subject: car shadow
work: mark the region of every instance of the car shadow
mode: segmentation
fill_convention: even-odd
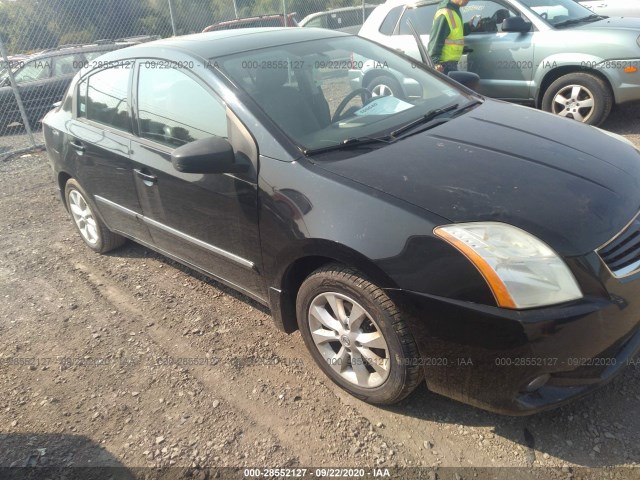
[[[91,480],[132,480],[136,478],[134,474],[102,446],[98,445],[86,436],[80,435],[52,433],[48,434],[27,432],[28,433],[0,433],[0,477],[4,480],[16,480],[57,478]]]
[[[151,258],[186,274],[221,291],[237,300],[247,304],[266,315],[271,315],[270,309],[248,296],[228,286],[194,270],[155,251],[142,245],[130,240],[122,247],[107,253],[104,255],[116,258],[130,258],[134,259]]]
[[[566,462],[591,468],[613,467],[621,465],[629,465],[640,457],[640,450],[635,439],[640,438],[640,423],[636,419],[635,413],[640,405],[640,397],[629,390],[628,385],[637,385],[640,380],[640,360],[635,367],[631,365],[609,384],[583,398],[556,409],[524,417],[512,417],[488,412],[430,392],[424,383],[409,398],[396,405],[383,408],[396,414],[448,425],[453,434],[475,437],[475,443],[481,445],[485,440],[490,444],[493,437],[501,437],[523,447],[520,451],[515,448],[505,456],[528,463],[532,467],[535,460],[543,461],[545,453]],[[475,436],[468,428],[476,429]],[[498,457],[496,466],[502,462]]]
[[[638,126],[640,125],[640,102],[632,102],[623,105],[615,106],[609,117],[603,123],[600,128],[622,135],[636,135],[640,133]]]

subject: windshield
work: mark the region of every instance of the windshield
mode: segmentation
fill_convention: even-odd
[[[529,8],[532,12],[552,26],[560,28],[566,26],[579,23],[582,21],[588,21],[597,18],[592,11],[581,5],[573,0],[519,0],[522,4]]]
[[[351,142],[355,139],[378,137],[387,134],[437,109],[457,104],[469,103],[466,95],[416,64],[376,44],[358,37],[339,37],[285,45],[246,52],[214,60],[216,64],[229,76],[238,87],[242,88],[279,127],[290,138],[304,151],[315,150]]]

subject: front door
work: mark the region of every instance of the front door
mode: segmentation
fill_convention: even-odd
[[[186,263],[199,268],[261,300],[265,298],[259,272],[261,268],[258,228],[257,185],[257,148],[248,133],[218,97],[192,72],[184,68],[153,68],[154,62],[139,62],[137,74],[137,103],[139,139],[133,142],[132,147],[137,187],[142,208],[156,247]],[[243,156],[251,166],[250,172],[240,174],[190,174],[176,171],[171,162],[171,152],[184,144],[212,136],[219,136],[229,139],[238,157]]]
[[[476,73],[480,76],[479,93],[495,98],[514,101],[529,101],[532,97],[531,85],[534,71],[534,55],[533,32],[521,33],[501,31],[501,24],[507,17],[519,15],[512,7],[498,0],[472,0],[467,6],[461,8],[463,22],[467,23],[476,15],[479,19],[478,25],[465,36],[465,46],[468,53],[461,61],[460,68]]]

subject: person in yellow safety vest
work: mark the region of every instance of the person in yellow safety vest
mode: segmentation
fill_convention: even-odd
[[[480,17],[475,15],[468,24],[463,24],[460,8],[468,4],[470,0],[442,0],[439,5],[435,15],[428,45],[428,53],[438,71],[447,74],[448,72],[457,70],[458,63],[463,53],[464,45],[464,36],[472,28],[476,26]]]

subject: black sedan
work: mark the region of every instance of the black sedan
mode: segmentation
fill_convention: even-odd
[[[225,283],[270,308],[278,328],[290,333],[298,329],[318,366],[339,386],[369,403],[390,404],[405,398],[423,379],[431,390],[487,409],[509,414],[527,414],[560,405],[607,382],[634,358],[640,347],[640,152],[617,135],[536,111],[488,99],[392,50],[360,38],[326,30],[304,29],[250,29],[201,34],[158,41],[110,53],[97,68],[83,70],[76,76],[63,103],[43,120],[47,149],[61,197],[85,243],[96,252],[105,253],[131,239]],[[402,81],[396,96],[375,96],[363,87],[351,90],[349,74],[361,62],[374,62]]]

